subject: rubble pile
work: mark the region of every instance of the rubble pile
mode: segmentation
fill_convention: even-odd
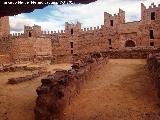
[[[8,79],[8,84],[16,84],[21,83],[27,81],[34,80],[36,78],[40,77],[44,75],[50,74],[50,70],[48,73],[48,71],[41,70],[37,71],[38,72],[31,74],[33,75],[27,75],[24,77],[12,78]]]
[[[160,53],[157,53],[153,54],[149,54],[147,58],[147,62],[148,68],[150,72],[151,78],[154,85],[157,90],[158,97],[160,97]]]
[[[41,67],[35,67],[21,66],[4,66],[0,68],[0,72],[10,72],[23,71],[30,71],[39,70],[43,68]]]
[[[68,70],[69,71],[64,70],[60,71],[57,71],[53,74],[49,75],[45,78],[41,80],[42,84],[40,87],[38,87],[36,91],[37,91],[38,96],[36,101],[35,114],[35,119],[38,120],[45,120],[62,119],[63,113],[64,108],[68,105],[70,105],[71,102],[74,97],[79,94],[81,86],[82,85],[86,82],[85,81],[89,80],[94,72],[98,71],[103,65],[107,63],[108,58],[107,57],[103,57],[101,53],[96,53],[85,57],[83,59],[79,60],[78,60],[72,65],[72,69]]]

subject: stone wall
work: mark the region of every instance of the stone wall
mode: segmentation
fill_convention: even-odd
[[[152,82],[157,90],[157,94],[159,98],[160,96],[160,53],[155,53],[157,54],[149,54],[147,60],[148,68],[150,72],[149,71],[152,81]]]
[[[0,38],[3,37],[7,37],[10,33],[9,21],[9,17],[7,16],[3,16],[5,17],[0,17]]]
[[[79,60],[72,65],[72,69],[68,71],[56,71],[55,74],[49,75],[45,78],[40,81],[42,81],[42,85],[36,89],[38,96],[36,101],[35,114],[35,119],[38,120],[52,120],[56,118],[59,119],[63,119],[61,118],[63,115],[63,111],[66,106],[70,104],[72,98],[73,99],[80,91],[81,86],[87,81],[90,80],[91,76],[97,72],[103,65],[107,63],[108,58],[103,56],[99,53],[95,53],[97,54],[93,54],[90,56],[88,56],[83,59]]]
[[[51,56],[52,58],[52,51],[51,40],[46,38],[35,38],[29,37],[31,38],[26,37],[28,38],[16,38],[12,40],[12,51],[13,61],[18,62],[22,62],[26,61],[31,62],[42,60],[42,61],[46,59],[44,58],[50,59]]]
[[[0,39],[0,64],[10,64],[12,61],[12,54],[11,51],[12,53],[11,49],[12,45],[12,41],[7,37],[3,38],[5,37],[1,38]]]
[[[158,49],[154,49],[150,48],[151,49],[145,48],[147,49],[143,48],[133,48],[135,49],[131,48],[129,49],[114,50],[106,51],[108,52],[103,52],[103,54],[107,54],[107,55],[111,57],[109,58],[116,59],[146,59],[148,55],[148,54],[153,53],[158,53],[159,51]]]
[[[142,19],[140,21],[126,22],[125,21],[125,11],[124,11],[120,9],[118,13],[114,15],[112,15],[106,12],[104,14],[104,25],[94,27],[86,28],[81,29],[81,23],[77,22],[76,24],[70,24],[66,21],[64,30],[58,31],[59,32],[53,31],[41,31],[41,27],[36,25],[32,26],[34,27],[26,26],[24,28],[24,37],[28,37],[30,32],[32,37],[42,37],[45,39],[49,39],[51,40],[52,48],[52,55],[55,56],[62,56],[78,54],[88,54],[94,52],[109,51],[107,50],[114,49],[123,49],[127,47],[132,47],[128,45],[126,46],[127,42],[130,41],[137,47],[151,47],[156,48],[160,47],[160,19],[159,15],[160,11],[160,6],[157,6],[153,4],[147,9],[142,3],[141,8],[141,15]],[[151,12],[155,12],[155,20],[151,20]],[[111,21],[113,21],[113,25],[111,25]],[[153,31],[153,36],[152,33],[149,31]]]
[[[143,4],[141,4],[141,21],[125,22],[125,11],[119,9],[119,13],[112,15],[106,12],[104,14],[104,25],[94,27],[86,28],[81,28],[81,23],[77,22],[76,24],[66,22],[65,25],[64,30],[58,31],[59,32],[53,31],[42,31],[40,26],[36,25],[32,26],[24,26],[24,34],[13,34],[10,40],[14,42],[11,46],[13,49],[13,54],[11,54],[11,58],[13,58],[13,61],[35,61],[42,61],[46,59],[53,60],[52,57],[57,56],[69,56],[76,54],[88,54],[94,52],[98,52],[107,51],[113,49],[123,49],[127,47],[131,47],[135,46],[138,47],[159,48],[160,46],[160,5],[157,6],[153,4],[148,8]],[[154,19],[152,19],[152,13],[154,13]],[[37,60],[34,59],[35,56],[38,56]],[[9,29],[6,25],[4,29]],[[3,20],[2,24],[6,22]],[[1,49],[4,51],[7,49]],[[67,59],[68,62],[69,57]],[[126,53],[121,53],[124,54]]]
[[[0,65],[3,64],[10,64],[12,60],[10,55],[8,54],[0,54]]]

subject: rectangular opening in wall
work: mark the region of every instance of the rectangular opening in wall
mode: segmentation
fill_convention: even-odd
[[[154,42],[150,42],[150,46],[154,46]]]
[[[73,33],[73,29],[71,29],[71,36]]]
[[[113,26],[113,20],[110,20],[110,26]]]
[[[109,49],[112,49],[112,47],[109,47]]]
[[[154,39],[154,31],[152,30],[150,30],[150,39]]]
[[[31,37],[31,32],[29,32],[29,37]]]
[[[73,54],[73,50],[71,50],[71,54]]]
[[[73,42],[70,42],[71,48],[73,48]]]
[[[155,20],[155,12],[151,12],[151,20]]]
[[[108,39],[109,45],[113,44],[111,43],[111,39]]]

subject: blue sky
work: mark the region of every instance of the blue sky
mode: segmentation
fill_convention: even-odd
[[[93,27],[103,25],[104,12],[107,12],[113,14],[117,13],[119,8],[123,9],[126,13],[126,20],[127,22],[140,20],[141,7],[141,3],[143,3],[148,7],[153,1],[156,5],[160,4],[160,0],[97,0],[97,1],[86,5],[82,4],[74,5],[76,4],[66,5],[52,5],[48,6],[43,9],[39,9],[35,10],[31,13],[26,13],[15,16],[10,17],[10,21],[11,33],[18,32],[23,32],[24,25],[29,25],[31,26],[35,24],[38,25],[42,26],[42,30],[49,31],[53,31],[64,30],[64,26],[65,22],[71,22],[76,23],[74,22],[79,21],[81,23],[83,28],[86,27]]]

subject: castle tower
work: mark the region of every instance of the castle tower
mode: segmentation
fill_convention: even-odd
[[[149,7],[150,8],[146,8],[146,7],[142,2],[141,4],[141,20],[146,23],[147,22],[149,22],[160,21],[160,5],[156,6],[153,2]]]
[[[117,14],[112,15],[106,12],[104,12],[104,26],[107,27],[116,27],[121,24],[124,24],[125,22],[125,11],[124,11],[121,9],[119,9],[119,13]]]
[[[65,33],[73,35],[71,34],[73,34],[77,33],[81,31],[81,24],[82,23],[78,22],[75,24],[71,23],[71,24],[67,22],[65,24]]]
[[[27,37],[39,37],[41,34],[41,26],[35,25],[33,27],[29,26],[24,26],[24,35]]]
[[[144,20],[145,18],[145,13],[146,7],[142,2],[141,5],[141,20]]]
[[[25,26],[24,24],[24,33],[25,37],[31,37],[32,35],[32,27],[30,26]]]
[[[7,16],[3,17],[0,17],[0,37],[5,37],[9,35],[10,33],[9,19],[9,17]]]
[[[34,24],[32,32],[35,37],[39,37],[41,34],[41,26],[35,25]]]

